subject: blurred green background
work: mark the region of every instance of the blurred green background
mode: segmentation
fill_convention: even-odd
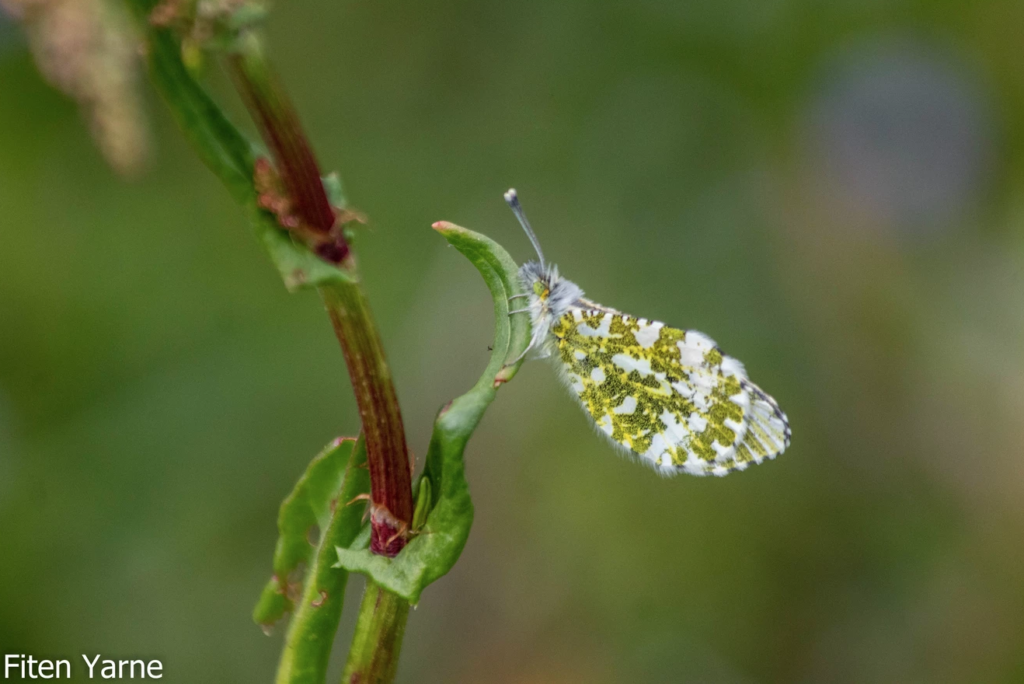
[[[515,185],[549,256],[596,301],[707,333],[740,360],[791,416],[794,445],[781,459],[726,479],[661,478],[621,458],[599,438],[545,363],[530,363],[500,394],[466,451],[477,520],[460,564],[427,592],[410,621],[398,680],[431,683],[706,682],[1024,682],[1024,216],[1024,5],[1018,2],[740,0],[279,2],[268,24],[270,46],[326,167],[340,171],[353,204],[372,218],[358,245],[368,290],[391,360],[414,453],[422,458],[436,408],[471,385],[486,362],[492,325],[489,295],[473,268],[428,227],[442,218],[485,232],[524,261],[532,252],[500,194]],[[196,158],[147,84],[142,84],[152,147],[146,170],[127,181],[107,167],[74,103],[42,81],[21,32],[5,17],[0,20],[0,651],[76,659],[84,653],[162,658],[168,682],[271,682],[281,642],[250,623],[249,612],[270,571],[277,506],[312,456],[332,437],[357,431],[357,416],[333,333],[314,294],[288,295],[224,189]],[[334,659],[340,671],[362,582],[354,577]],[[210,85],[240,123],[245,117],[224,75],[212,68]]]

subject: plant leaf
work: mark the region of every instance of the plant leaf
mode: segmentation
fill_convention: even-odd
[[[263,626],[270,626],[293,609],[292,597],[302,585],[302,570],[316,554],[317,545],[311,543],[309,536],[315,527],[322,532],[327,530],[332,518],[332,503],[337,504],[336,498],[345,480],[346,471],[355,442],[354,438],[338,438],[313,459],[287,498],[282,502],[278,517],[278,537],[273,560],[273,576],[264,589],[253,615],[254,621]]]
[[[351,545],[337,548],[338,562],[335,566],[365,574],[384,587],[415,604],[425,587],[448,572],[457,560],[467,540],[473,517],[473,507],[464,473],[463,457],[466,444],[486,409],[496,396],[497,387],[514,377],[521,361],[506,366],[506,360],[518,358],[530,342],[530,325],[527,315],[509,316],[509,297],[522,293],[515,262],[501,246],[485,236],[446,222],[441,222],[433,226],[479,270],[492,294],[495,314],[495,340],[490,361],[476,385],[467,393],[455,399],[440,411],[435,423],[424,470],[418,485],[417,510],[427,509],[426,522],[397,557],[390,559]]]
[[[365,505],[358,497],[369,491],[369,475],[366,466],[365,440],[341,438],[326,447],[311,463],[281,507],[278,522],[280,535],[274,557],[274,576],[264,589],[253,615],[255,621],[266,629],[294,607],[294,614],[289,626],[276,680],[278,684],[322,684],[325,678],[332,642],[341,616],[348,573],[331,568],[335,558],[335,548],[352,544],[365,526],[362,521]],[[309,531],[316,524],[321,532],[316,544],[309,543]]]

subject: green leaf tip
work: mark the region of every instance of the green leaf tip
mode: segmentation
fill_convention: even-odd
[[[431,489],[431,481],[427,478],[420,478],[419,483],[413,518],[412,527],[414,533],[418,533],[426,523],[427,516],[434,504]]]
[[[476,387],[486,383],[495,386],[512,379],[522,362],[506,365],[507,360],[519,358],[530,342],[530,324],[528,316],[509,317],[509,297],[524,294],[518,273],[519,267],[506,250],[493,240],[479,233],[446,221],[433,223],[432,228],[442,235],[448,242],[470,260],[480,273],[489,289],[494,302],[495,324],[495,338],[490,362]]]
[[[473,507],[464,471],[464,451],[468,441],[501,384],[514,376],[522,361],[506,365],[506,359],[518,359],[529,344],[531,327],[526,316],[509,317],[509,298],[522,292],[516,264],[505,250],[490,238],[447,222],[438,222],[432,226],[454,247],[464,254],[479,271],[492,294],[495,314],[495,339],[489,363],[474,387],[442,408],[436,419],[423,473],[418,484],[417,518],[427,511],[422,528],[413,532],[413,538],[397,557],[391,559],[372,554],[354,544],[337,548],[338,560],[335,566],[367,575],[383,587],[416,605],[425,587],[448,572],[458,559],[467,541],[473,517]]]

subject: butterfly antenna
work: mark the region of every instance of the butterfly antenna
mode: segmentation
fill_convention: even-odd
[[[510,188],[504,195],[504,199],[508,204],[528,236],[537,253],[542,269],[545,265],[545,260],[538,240],[533,231],[531,226],[519,201],[517,193],[514,188]]]

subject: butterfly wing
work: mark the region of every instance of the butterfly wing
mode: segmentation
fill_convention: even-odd
[[[741,363],[723,354],[711,339],[699,332],[681,330],[606,309],[586,309],[573,306],[552,324],[551,332],[565,378],[601,432],[665,474],[724,475],[781,454],[790,442],[789,422],[772,397],[750,382]]]

